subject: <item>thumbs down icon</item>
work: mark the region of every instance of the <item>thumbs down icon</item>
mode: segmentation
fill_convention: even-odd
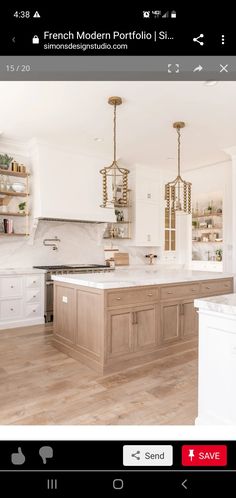
[[[42,458],[43,464],[47,464],[47,459],[53,458],[53,448],[49,446],[44,446],[40,448],[39,453],[40,457]]]

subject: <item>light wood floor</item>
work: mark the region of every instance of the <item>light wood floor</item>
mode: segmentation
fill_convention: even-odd
[[[52,330],[50,326],[36,326],[24,328],[14,329],[0,332],[0,424],[61,424],[65,425],[80,424],[148,424],[193,424],[196,416],[197,385],[197,351],[196,340],[191,340],[183,344],[173,345],[163,352],[163,357],[157,361],[127,370],[123,372],[100,377],[92,370],[55,349],[52,344]]]

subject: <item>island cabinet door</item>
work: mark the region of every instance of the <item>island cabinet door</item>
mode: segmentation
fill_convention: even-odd
[[[120,357],[126,354],[133,352],[133,325],[134,317],[133,313],[129,310],[125,311],[121,310],[117,311],[108,312],[107,321],[108,319],[107,330],[107,354],[108,358],[115,358]]]
[[[138,307],[133,310],[134,318],[133,320],[134,324],[134,350],[137,351],[150,350],[154,349],[158,346],[159,340],[159,334],[158,319],[157,306],[153,305],[143,307]]]
[[[63,341],[74,345],[75,339],[75,293],[74,289],[61,285],[56,284],[54,288],[54,333],[59,339],[63,339]]]
[[[181,318],[182,322],[181,333],[182,337],[185,338],[198,334],[198,314],[196,309],[194,306],[194,302],[189,300],[184,300],[186,301],[182,301],[180,310],[181,312]]]
[[[170,302],[161,305],[161,340],[162,344],[169,343],[179,340],[181,337],[181,304],[178,302]]]

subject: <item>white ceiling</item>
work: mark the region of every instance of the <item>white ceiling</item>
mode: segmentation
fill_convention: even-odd
[[[3,133],[0,138],[0,144],[6,140],[26,141],[34,137],[95,155],[112,157],[112,108],[107,103],[107,98],[112,95],[119,95],[124,99],[124,103],[117,111],[117,121],[118,154],[124,164],[138,163],[160,167],[176,168],[176,133],[172,126],[173,121],[184,120],[187,126],[182,133],[182,169],[189,169],[225,160],[228,156],[221,150],[236,144],[236,82],[220,82],[215,86],[207,86],[202,82],[0,82],[0,129]],[[96,137],[103,138],[102,142],[94,141]]]

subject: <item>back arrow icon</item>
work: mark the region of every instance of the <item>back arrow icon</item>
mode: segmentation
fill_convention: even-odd
[[[184,488],[185,489],[187,490],[188,489],[186,485],[187,481],[187,479],[185,479],[181,484]]]

